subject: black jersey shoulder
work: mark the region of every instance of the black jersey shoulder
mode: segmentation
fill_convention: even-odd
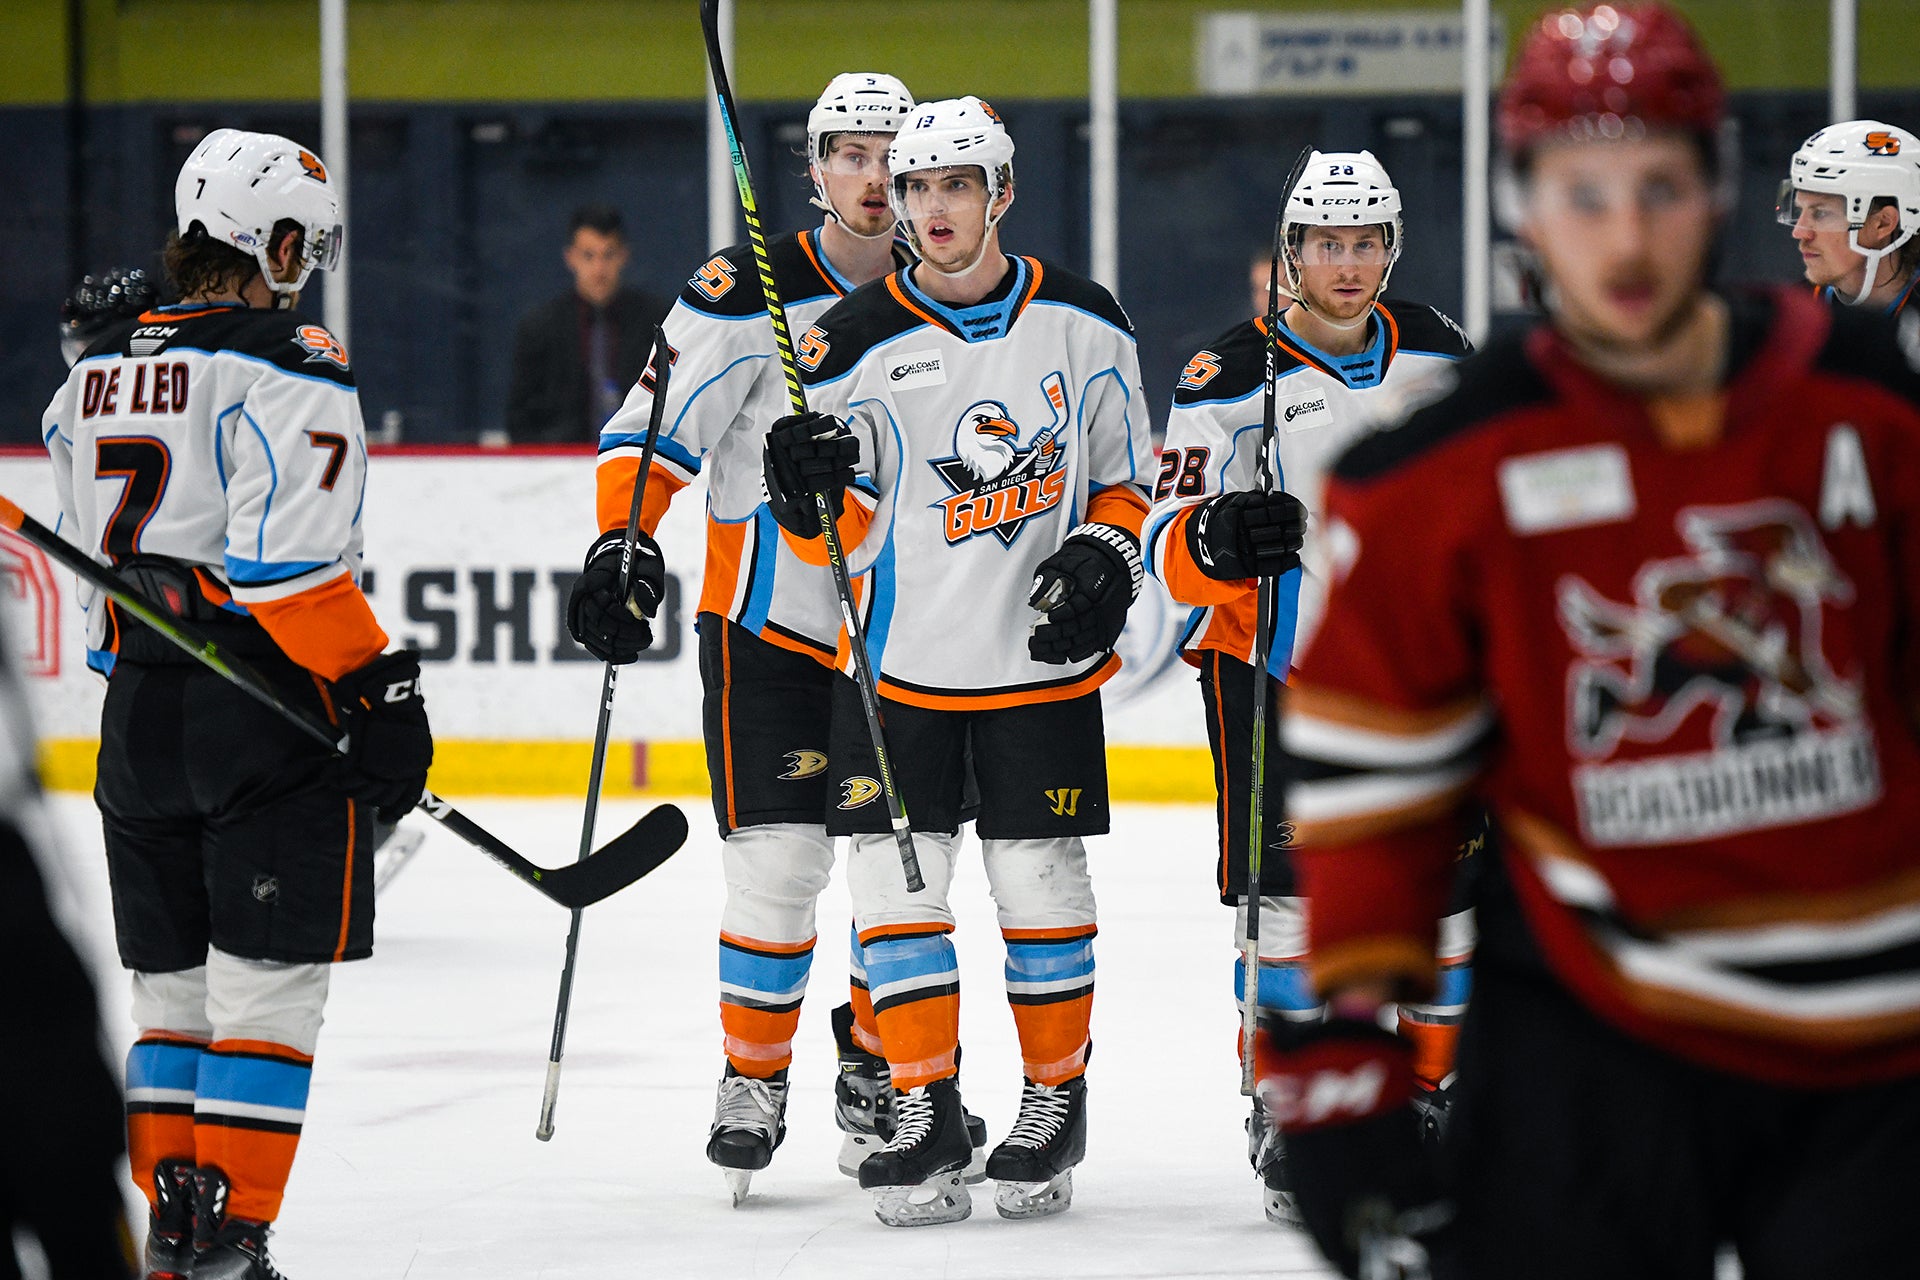
[[[1029,258],[1039,278],[1028,301],[1069,306],[1092,315],[1133,337],[1134,331],[1131,321],[1120,305],[1103,286],[1058,264],[1036,258]]]
[[[1439,399],[1415,411],[1402,425],[1366,434],[1337,459],[1332,472],[1342,480],[1371,480],[1395,469],[1487,421],[1525,407],[1552,401],[1556,394],[1525,353],[1525,334],[1500,337],[1457,366],[1455,386]]]
[[[1175,386],[1174,401],[1176,406],[1240,400],[1263,387],[1266,376],[1265,318],[1246,320],[1234,326],[1189,360]],[[1307,364],[1290,346],[1275,344],[1275,378],[1283,377]]]
[[[816,385],[832,381],[851,372],[868,351],[898,335],[931,323],[924,315],[902,304],[897,272],[862,285],[826,311],[805,334],[796,335],[796,353],[804,383]]]
[[[347,348],[323,325],[294,311],[225,306],[195,310],[188,307],[166,308],[148,312],[115,330],[104,340],[114,342],[113,354],[135,359],[160,357],[171,351],[190,349],[214,354],[230,353],[274,366],[287,373],[353,388],[355,383]],[[103,354],[98,343],[87,354]]]
[[[1457,323],[1438,309],[1425,304],[1397,299],[1381,305],[1390,313],[1398,329],[1397,349],[1402,352],[1431,354],[1452,358],[1463,358],[1473,352],[1473,345],[1464,331]]]
[[[743,242],[713,254],[689,277],[678,298],[693,310],[725,318],[744,318],[765,313],[765,303],[752,244]],[[796,231],[776,237],[767,244],[767,257],[783,305],[791,306],[840,292],[827,279]]]
[[[1908,311],[1892,320],[1877,312],[1869,313],[1857,308],[1837,306],[1832,309],[1832,323],[1825,342],[1815,358],[1815,367],[1823,372],[1858,378],[1881,385],[1920,409],[1920,312]]]

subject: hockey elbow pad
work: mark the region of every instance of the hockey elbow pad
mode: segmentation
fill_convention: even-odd
[[[335,707],[348,741],[338,774],[342,790],[373,805],[380,820],[394,822],[414,807],[422,795],[433,755],[433,744],[422,692],[418,652],[402,650],[386,654],[340,677],[333,685]]]
[[[823,535],[815,495],[825,495],[836,521],[844,509],[844,490],[854,483],[859,456],[858,442],[844,423],[830,415],[810,412],[778,418],[769,430],[764,455],[765,477],[769,508],[780,526],[798,538],[809,539]]]
[[[1299,566],[1306,519],[1304,506],[1290,493],[1275,491],[1240,491],[1222,494],[1201,505],[1186,524],[1187,549],[1202,573],[1217,580],[1229,581],[1281,576]]]
[[[1059,549],[1038,566],[1028,604],[1046,615],[1029,633],[1029,651],[1031,659],[1052,665],[1079,662],[1113,648],[1124,627],[1128,609],[1140,590],[1144,574],[1139,542],[1133,534],[1115,525],[1088,523],[1074,528]]]
[[[610,531],[601,535],[590,548],[582,571],[569,592],[566,623],[574,639],[602,662],[629,664],[652,645],[653,635],[649,620],[657,611],[665,592],[664,560],[656,540],[637,529],[628,590],[623,599],[620,566],[625,531]]]

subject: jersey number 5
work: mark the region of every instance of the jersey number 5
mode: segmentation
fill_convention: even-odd
[[[103,530],[102,549],[116,562],[138,553],[141,534],[163,497],[170,474],[170,453],[161,441],[146,437],[103,437],[96,442],[95,474],[98,478],[123,480],[121,497]]]
[[[1155,501],[1162,500],[1171,494],[1183,497],[1197,496],[1205,492],[1205,473],[1211,450],[1204,446],[1195,446],[1186,449],[1162,450],[1161,465],[1155,488]]]

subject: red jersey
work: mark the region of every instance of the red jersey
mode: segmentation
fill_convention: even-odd
[[[1644,400],[1598,379],[1543,327],[1465,364],[1454,392],[1344,454],[1326,491],[1331,597],[1287,697],[1283,734],[1298,780],[1288,795],[1320,989],[1380,978],[1426,989],[1460,826],[1473,802],[1489,805],[1527,934],[1558,980],[1599,1017],[1670,1052],[1725,1071],[1800,1086],[1838,1085],[1920,1073],[1920,479],[1920,314],[1906,318],[1898,335],[1880,318],[1833,313],[1798,291],[1732,299],[1729,372],[1719,393],[1683,404]],[[1685,450],[1660,425],[1688,418],[1718,425]]]

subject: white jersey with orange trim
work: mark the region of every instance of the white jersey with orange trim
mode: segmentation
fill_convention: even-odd
[[[137,556],[161,556],[195,570],[199,588],[213,606],[255,618],[293,661],[332,680],[382,652],[387,642],[357,585],[363,559],[361,518],[367,474],[364,426],[347,352],[329,331],[290,312],[197,304],[158,308],[103,335],[75,365],[43,416],[42,433],[54,465],[65,537],[108,565]],[[83,589],[88,606],[89,666],[109,674],[119,648],[113,608]]]
[[[1309,511],[1305,564],[1278,581],[1269,670],[1278,680],[1287,678],[1296,637],[1308,634],[1326,591],[1314,566],[1323,478],[1333,459],[1360,435],[1404,415],[1417,401],[1438,394],[1450,384],[1450,367],[1472,350],[1466,335],[1445,314],[1419,303],[1376,303],[1365,349],[1349,357],[1322,353],[1282,324],[1276,357],[1274,485],[1298,497]],[[1196,650],[1215,649],[1251,663],[1255,626],[1256,582],[1214,580],[1201,572],[1187,546],[1187,523],[1196,507],[1221,493],[1256,489],[1264,410],[1266,321],[1259,318],[1238,324],[1188,363],[1176,388],[1143,548],[1147,565],[1177,602],[1194,606],[1179,646],[1191,662]]]
[[[764,504],[763,455],[767,427],[791,408],[750,245],[739,245],[712,256],[690,279],[664,321],[671,363],[667,404],[642,514],[642,527],[651,534],[674,495],[704,470],[708,480],[706,564],[698,610],[726,616],[762,639],[830,661],[841,622],[831,577],[825,569],[803,563],[785,543]],[[652,360],[647,370],[599,435],[597,516],[601,531],[625,528],[653,404]],[[855,288],[832,267],[820,245],[818,229],[778,236],[767,251],[791,331],[797,334]],[[895,258],[902,265],[912,257],[900,243]]]
[[[846,418],[862,445],[861,477],[840,524],[851,569],[868,575],[863,598],[869,650],[883,693],[896,700],[935,708],[964,709],[1065,699],[1090,691],[1118,669],[1112,653],[1061,666],[1038,663],[1028,656],[1027,637],[1040,615],[1027,604],[1036,569],[1082,521],[1109,522],[1137,534],[1146,510],[1145,471],[1151,456],[1148,411],[1140,390],[1135,340],[1129,319],[1105,289],[1060,267],[1031,258],[1011,258],[1004,278],[980,304],[955,309],[931,300],[904,270],[867,285],[822,317],[798,342],[799,360],[812,408]],[[823,542],[797,543],[817,559]]]

